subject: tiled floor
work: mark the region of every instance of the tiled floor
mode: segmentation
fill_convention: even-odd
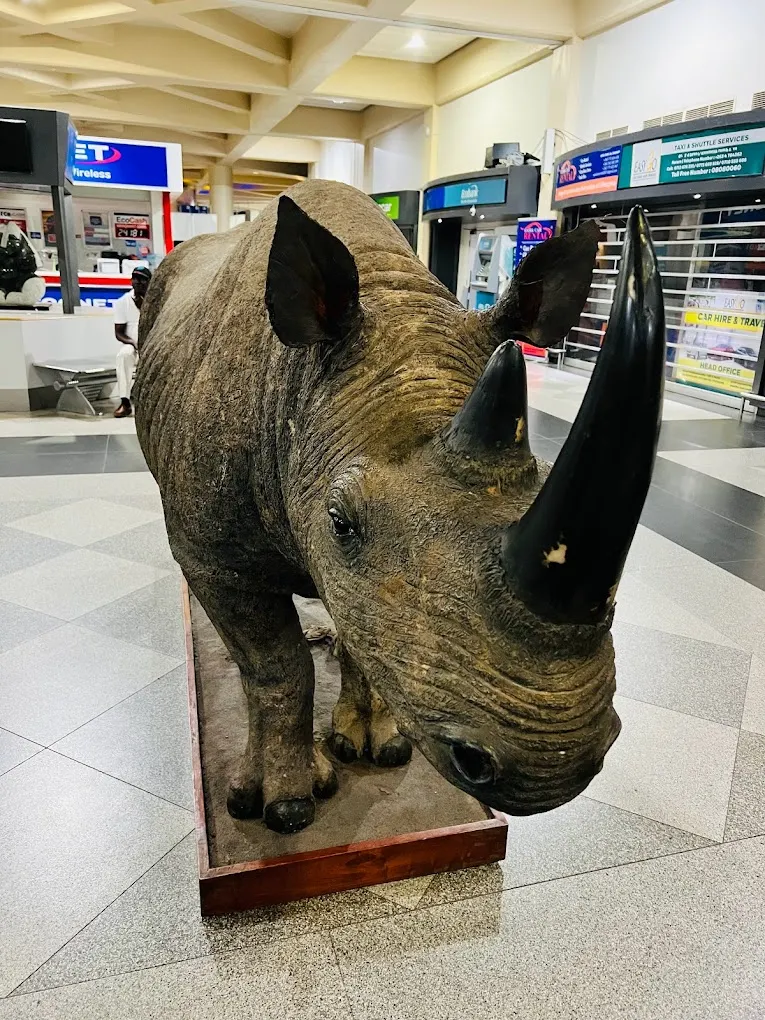
[[[294,1018],[534,1020],[751,1020],[765,1016],[765,493],[765,427],[668,396],[653,488],[621,583],[614,633],[623,732],[586,795],[550,814],[511,821],[507,860],[498,865],[213,920],[199,918],[177,569],[168,551],[156,489],[139,456],[132,422],[0,417],[0,977],[0,1019],[99,1020]],[[548,460],[557,456],[585,386],[579,374],[529,366],[532,446]]]

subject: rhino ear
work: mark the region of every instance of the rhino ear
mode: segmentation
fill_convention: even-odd
[[[520,333],[536,346],[546,348],[560,341],[578,321],[589,292],[601,231],[597,221],[589,220],[570,232],[537,245],[521,262],[509,286],[497,306],[487,313],[492,331],[499,343]]]
[[[279,198],[276,227],[268,262],[265,299],[272,328],[281,342],[288,347],[305,347],[320,343],[335,343],[348,334],[359,314],[359,279],[355,261],[343,243],[324,227],[310,217],[288,196],[284,195]]]

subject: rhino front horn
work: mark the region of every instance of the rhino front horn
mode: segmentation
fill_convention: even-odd
[[[611,314],[604,342],[578,415],[552,471],[525,516],[503,534],[501,552],[506,581],[516,596],[535,614],[548,621],[567,624],[591,624],[603,621],[612,607],[616,589],[649,488],[661,421],[665,355],[664,309],[660,278],[646,215],[636,206],[629,214]]]
[[[525,363],[520,345],[508,339],[495,350],[468,398],[452,420],[443,435],[444,446],[450,452],[479,462],[514,459],[528,460],[531,456],[528,440],[527,392]]]

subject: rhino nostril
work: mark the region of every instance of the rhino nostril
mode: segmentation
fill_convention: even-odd
[[[495,766],[492,758],[486,751],[474,744],[460,742],[451,744],[451,756],[453,764],[458,773],[468,782],[473,785],[483,785],[491,783],[495,780]]]

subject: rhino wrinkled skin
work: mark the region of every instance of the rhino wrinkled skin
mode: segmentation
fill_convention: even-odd
[[[397,229],[366,195],[339,183],[312,181],[298,185],[268,207],[255,223],[188,241],[161,262],[141,313],[136,425],[146,460],[160,487],[171,548],[193,590],[240,668],[249,711],[249,741],[229,795],[229,811],[238,818],[260,816],[276,831],[293,832],[313,821],[316,797],[333,793],[337,783],[331,763],[313,744],[313,665],[291,595],[321,596],[338,628],[342,686],[329,747],[344,762],[366,755],[381,767],[404,764],[415,744],[449,781],[493,807],[518,815],[548,810],[577,796],[596,774],[620,727],[614,708],[615,666],[610,632],[615,591],[650,481],[660,418],[664,354],[663,305],[647,221],[637,208],[630,216],[608,334],[580,413],[554,468],[536,460],[529,450],[524,361],[514,336],[549,347],[577,322],[588,292],[601,229],[592,221],[533,250],[497,308],[468,314],[418,260]]]

